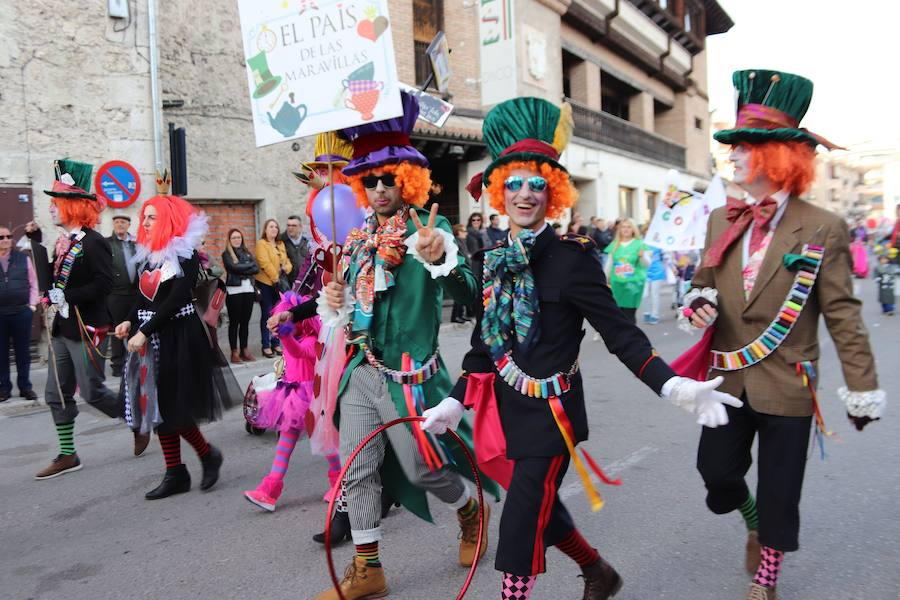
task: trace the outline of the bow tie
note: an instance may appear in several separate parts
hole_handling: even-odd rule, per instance
[[[716,267],[721,263],[724,254],[733,243],[745,233],[751,222],[755,224],[757,228],[761,230],[769,224],[777,211],[778,205],[770,196],[752,205],[748,204],[744,201],[729,197],[726,206],[726,218],[731,224],[709,247],[703,260],[703,267]]]

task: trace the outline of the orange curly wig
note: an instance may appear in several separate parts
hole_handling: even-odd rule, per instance
[[[146,200],[141,208],[139,221],[140,225],[137,236],[138,243],[148,247],[153,251],[161,250],[173,237],[185,235],[191,216],[197,212],[196,208],[181,197],[169,195],[159,195]],[[156,221],[149,235],[143,225],[147,206],[153,206],[156,210]]]
[[[761,174],[780,186],[780,189],[786,189],[793,195],[800,195],[807,191],[815,178],[815,148],[804,142],[788,142],[772,141],[759,144],[747,144],[750,150],[749,171],[749,178],[751,182]]]
[[[504,189],[504,182],[512,171],[518,169],[526,169],[539,172],[547,180],[549,191],[549,198],[546,215],[547,219],[556,219],[562,216],[565,210],[573,206],[578,199],[578,192],[567,173],[546,163],[538,164],[535,160],[525,162],[512,162],[497,167],[491,172],[489,182],[486,191],[490,199],[490,205],[501,214],[505,214]]]
[[[354,192],[358,205],[364,208],[368,208],[369,204],[365,188],[362,183],[362,178],[376,171],[395,174],[397,184],[401,189],[401,195],[404,202],[419,207],[424,206],[428,199],[432,184],[430,172],[427,168],[409,163],[400,163],[380,166],[354,174],[348,177],[350,185]]]
[[[88,199],[72,199],[52,198],[51,202],[57,207],[61,221],[66,225],[83,227],[94,228],[98,222],[101,210],[100,206],[96,201]]]

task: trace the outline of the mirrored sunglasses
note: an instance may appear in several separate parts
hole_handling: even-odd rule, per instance
[[[371,190],[376,188],[380,179],[385,188],[393,188],[396,184],[395,174],[387,173],[379,176],[373,175],[369,175],[362,177],[362,182],[364,187]]]
[[[547,182],[545,178],[541,176],[532,176],[527,179],[528,186],[530,191],[537,193],[544,191],[547,186]],[[526,180],[520,176],[510,176],[503,182],[506,189],[512,192],[518,192],[523,186]]]

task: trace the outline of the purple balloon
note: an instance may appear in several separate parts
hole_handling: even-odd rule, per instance
[[[312,206],[312,215],[315,225],[327,240],[343,245],[351,230],[362,227],[365,221],[365,211],[356,204],[356,199],[351,187],[344,184],[336,184],[324,188],[317,193]],[[336,230],[336,237],[332,229],[332,189],[334,201],[334,226]]]

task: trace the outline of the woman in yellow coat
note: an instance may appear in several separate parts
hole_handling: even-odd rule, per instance
[[[255,248],[255,256],[260,269],[255,278],[259,294],[261,311],[260,326],[262,345],[262,354],[270,359],[275,353],[282,354],[277,336],[271,336],[266,326],[266,322],[273,307],[277,302],[281,291],[276,288],[280,278],[291,271],[292,265],[288,257],[284,242],[278,239],[280,230],[278,223],[275,219],[269,219],[264,224],[261,237],[258,241]]]

